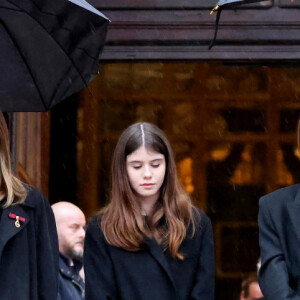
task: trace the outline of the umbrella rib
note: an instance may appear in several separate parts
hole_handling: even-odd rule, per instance
[[[68,54],[64,48],[61,45],[49,32],[42,24],[38,23],[49,35],[62,50],[69,59],[76,70],[81,79],[86,87],[88,87],[88,85],[86,81],[79,70],[77,66],[73,60]],[[56,15],[53,14],[48,12],[42,11],[35,1],[32,1],[34,5],[40,12],[51,16],[57,19],[58,24],[62,25],[61,24],[61,23]],[[26,10],[19,6],[17,6],[18,8],[25,13],[30,17],[36,21]],[[61,28],[65,30],[70,32],[71,36],[72,34],[68,28],[66,28],[61,26]],[[6,0],[15,6],[16,6],[11,0]],[[87,54],[89,53],[86,52],[86,51],[83,52],[94,59],[97,59]],[[75,48],[80,50],[83,51],[81,48],[75,47]],[[49,106],[50,107],[53,100],[51,100]]]
[[[54,14],[43,10],[37,5],[36,1],[32,1],[32,2],[37,9],[42,13],[44,14],[55,18],[61,29],[68,31],[71,34],[69,35],[73,35],[72,31],[70,29],[63,26],[62,27],[62,23],[58,17]],[[79,49],[82,51],[90,57],[94,59],[97,59],[97,57],[94,57],[91,55],[85,50],[81,48],[77,47],[74,48]],[[28,13],[26,10],[19,6],[17,6],[20,9],[30,16],[32,19],[32,16],[28,14]],[[44,30],[50,34],[48,30],[43,26],[39,23],[38,23]],[[15,6],[16,6],[16,5],[10,0],[6,0],[9,2]],[[70,4],[77,6],[79,5],[77,5],[70,1]],[[59,46],[61,46],[58,42],[54,39]],[[51,37],[53,38],[52,35]]]
[[[31,70],[25,59],[25,58],[21,50],[16,42],[15,42],[11,33],[5,24],[1,21],[2,26],[3,26],[10,37],[12,42],[14,45],[16,49],[22,58],[25,65],[26,66],[30,76],[31,76],[33,82],[39,95],[43,105],[46,111],[47,110],[48,110],[47,106],[43,98],[40,90],[38,86],[35,81],[35,79]]]
[[[6,9],[9,10],[16,11],[21,12],[19,11],[25,12],[28,16],[32,17],[27,13],[27,11],[18,6],[17,5],[18,9],[8,8],[9,7],[1,6],[0,4],[0,8]],[[35,4],[35,5],[39,10],[41,12],[45,14],[56,18],[58,23],[61,25],[61,23],[57,17],[57,16],[51,13],[50,13],[43,11]],[[98,59],[98,57],[95,57],[90,54],[84,49],[79,47],[75,47],[75,48],[80,50],[86,54],[88,56],[93,59]],[[70,34],[71,35],[72,35],[72,31],[69,29],[65,27],[61,26],[61,29],[68,31]],[[39,23],[38,23],[46,32],[50,34],[48,30]],[[15,6],[15,4],[9,0],[6,1],[10,2],[10,3]],[[61,46],[58,42],[54,39],[59,46]],[[65,50],[64,52],[66,53]]]
[[[62,23],[56,15],[52,13],[41,10],[39,6],[37,5],[35,1],[32,1],[32,2],[39,11],[44,14],[55,18],[61,29],[68,31],[71,34],[69,35],[73,35],[72,31],[68,28],[64,27],[61,25]],[[26,10],[19,6],[18,6],[10,0],[6,0],[10,3],[16,7],[18,8],[16,9],[14,9],[6,7],[0,6],[0,8],[2,8],[15,11],[22,11],[32,18],[32,17]],[[84,49],[79,47],[74,47],[84,52],[85,54],[93,59],[97,59],[99,57],[95,57],[91,55]],[[38,23],[55,41],[61,48],[61,45],[52,37],[50,32],[43,26],[39,23]],[[71,2],[69,3],[72,3],[73,5],[77,5]],[[65,50],[62,48],[66,54],[67,54]],[[36,21],[34,18],[33,19]]]

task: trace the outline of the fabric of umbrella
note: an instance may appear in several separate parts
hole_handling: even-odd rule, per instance
[[[98,72],[101,52],[104,46],[109,20],[100,12],[83,0],[0,0],[0,110],[5,111],[46,111],[64,99],[87,86],[90,81]]]
[[[224,8],[234,8],[234,7],[239,5],[248,4],[252,3],[266,1],[264,0],[219,0],[215,7],[212,10],[210,14],[212,14],[215,12],[217,12],[216,20],[215,25],[215,31],[213,39],[210,44],[209,46],[209,50],[210,49],[214,46],[217,36],[219,21],[221,13]]]

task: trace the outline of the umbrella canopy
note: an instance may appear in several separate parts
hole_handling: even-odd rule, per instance
[[[221,11],[222,13],[222,9],[227,8],[233,8],[236,6],[258,2],[267,1],[265,0],[219,0],[216,5],[212,10],[210,14],[212,14],[215,12],[217,12],[215,27],[215,32],[214,37],[209,46],[209,50],[210,49],[214,46],[216,40],[218,29],[219,22]]]
[[[109,20],[100,12],[83,0],[0,0],[0,108],[4,111],[46,111],[64,99],[87,86],[90,81],[98,71],[101,54],[105,41]]]
[[[265,0],[220,0],[218,2],[213,10],[214,11],[228,7],[226,8],[228,8],[240,5],[253,3],[258,2],[267,1]]]

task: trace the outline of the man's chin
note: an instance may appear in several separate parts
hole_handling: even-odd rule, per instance
[[[70,257],[73,259],[78,260],[82,260],[83,258],[83,249],[81,248],[79,249],[73,249],[71,253],[70,252]]]

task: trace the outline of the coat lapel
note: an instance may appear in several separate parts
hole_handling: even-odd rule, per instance
[[[28,214],[21,205],[14,205],[16,206],[11,206],[3,210],[3,211],[0,224],[0,257],[2,256],[2,252],[4,248],[4,247],[11,238],[18,233],[26,226],[29,221],[29,216]],[[16,219],[13,219],[9,217],[10,213],[20,217],[25,218],[25,222],[20,221],[20,227],[15,226]]]
[[[162,249],[154,238],[150,239],[151,238],[147,238],[147,245],[148,250],[153,257],[161,266],[168,276],[171,281],[174,288],[176,291],[176,286],[174,278],[169,264],[165,255],[162,250]]]
[[[291,220],[295,231],[297,235],[298,240],[300,243],[300,188],[298,188],[294,201],[288,205],[288,209],[290,217]]]

